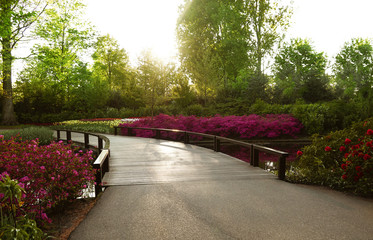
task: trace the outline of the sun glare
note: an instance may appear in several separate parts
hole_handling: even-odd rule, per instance
[[[111,34],[129,54],[132,62],[135,63],[142,51],[150,49],[154,55],[164,61],[170,61],[177,54],[176,39],[175,34],[176,22],[178,14],[178,6],[184,1],[180,0],[138,0],[134,1],[130,0],[106,0],[104,4],[102,0],[88,0],[88,5],[87,13],[90,21],[97,27],[101,34]]]

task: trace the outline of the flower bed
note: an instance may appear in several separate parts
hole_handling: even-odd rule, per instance
[[[204,117],[198,118],[194,116],[170,116],[162,114],[152,118],[154,119],[148,118],[141,119],[133,123],[124,123],[118,126],[122,126],[158,128],[175,129],[210,134],[224,137],[240,139],[267,138],[276,138],[286,136],[294,137],[301,133],[303,126],[299,121],[290,115],[284,114],[270,114],[262,116],[256,115],[255,114],[247,116],[217,116],[209,118]],[[154,133],[152,131],[140,130],[134,130],[133,132],[136,136],[145,137],[154,137]],[[162,133],[164,137],[168,137],[174,140],[178,140],[181,137],[180,134],[170,133]],[[124,135],[128,134],[127,133],[126,129],[122,129]]]
[[[50,221],[45,212],[65,201],[69,201],[75,199],[82,194],[82,190],[87,187],[87,183],[93,183],[95,178],[94,171],[91,164],[93,160],[92,151],[84,152],[69,144],[65,146],[62,142],[53,142],[49,145],[39,146],[38,140],[24,141],[14,138],[10,140],[5,140],[0,135],[0,174],[5,172],[13,179],[18,180],[22,188],[24,188],[26,193],[24,202],[22,206],[22,210],[28,213],[34,214],[39,220]]]
[[[121,119],[116,119],[112,120],[104,119],[98,120],[100,121],[94,119],[90,120],[87,119],[83,120],[75,120],[65,121],[57,123],[53,126],[53,128],[58,129],[66,129],[70,130],[81,131],[97,133],[114,133],[114,126],[118,126],[121,122],[122,123]]]
[[[241,116],[231,116],[225,117],[217,116],[209,118],[204,117],[198,118],[194,116],[170,116],[161,114],[153,118],[144,118],[132,123],[124,123],[119,125],[122,126],[175,129],[209,134],[238,139],[272,138],[289,137],[295,137],[300,134],[303,127],[301,123],[296,119],[289,115],[284,114],[278,115],[272,114],[261,116],[257,115]],[[250,158],[250,154],[248,149],[243,147],[222,146],[221,151],[244,161],[249,162]],[[280,147],[276,146],[276,149],[289,152],[288,162],[296,159],[296,152],[298,148],[293,146]],[[173,133],[161,132],[161,137],[174,140],[182,140],[185,135],[178,133]],[[150,130],[143,130],[135,129],[131,131],[137,136],[142,137],[154,137],[155,133]],[[260,161],[271,161],[276,162],[278,157],[260,152]],[[191,136],[191,140],[202,140],[204,137],[195,136]],[[122,129],[122,134],[127,135],[127,129]]]

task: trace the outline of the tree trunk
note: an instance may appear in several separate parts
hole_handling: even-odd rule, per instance
[[[1,42],[2,44],[2,52],[1,50],[2,55],[3,65],[3,89],[2,116],[2,120],[1,125],[16,125],[18,124],[14,110],[13,102],[12,81],[12,54],[11,52],[12,50],[10,37],[6,36],[3,37]]]

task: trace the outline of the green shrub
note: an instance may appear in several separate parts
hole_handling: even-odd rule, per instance
[[[10,179],[9,175],[1,174],[0,177],[0,192],[2,195],[0,198],[1,205],[0,220],[0,239],[45,239],[46,235],[37,225],[34,219],[30,218],[30,216],[24,215],[21,213],[20,208],[24,200],[23,198],[24,190],[20,185],[17,180]]]
[[[221,103],[216,104],[215,109],[210,109],[211,116],[213,116],[217,114],[225,116],[232,115],[240,116],[241,115],[249,115],[250,111],[250,105],[248,101],[246,101],[239,99],[234,99],[230,98],[232,99],[228,99],[224,102],[219,102]]]
[[[364,164],[366,172],[365,177],[358,181],[352,182],[342,178],[346,174],[341,166],[346,163],[347,159],[352,157],[351,155],[347,156],[346,153],[354,151],[351,146],[357,146],[367,142],[366,136],[368,129],[373,129],[373,117],[363,122],[356,123],[351,127],[343,130],[332,132],[328,136],[312,135],[313,144],[307,146],[302,149],[302,154],[297,161],[293,163],[292,168],[288,173],[288,180],[292,182],[315,184],[327,186],[338,189],[355,193],[361,195],[373,195],[373,163],[371,159]],[[367,154],[371,154],[373,150],[362,146],[358,151],[360,158]],[[353,162],[357,163],[359,161],[355,160]]]
[[[21,129],[8,130],[3,132],[2,135],[4,135],[4,139],[8,140],[13,137],[19,134],[20,137],[24,140],[33,140],[37,138],[39,139],[39,144],[42,145],[47,145],[51,143],[54,139],[53,135],[53,131],[51,129],[44,127],[29,127]]]
[[[134,117],[135,113],[136,112],[132,109],[124,108],[122,108],[119,110],[120,118],[125,118]]]
[[[191,115],[199,116],[203,116],[203,115],[205,111],[205,110],[203,106],[199,104],[194,104],[189,106],[185,109],[186,115],[192,116]]]
[[[115,108],[107,108],[105,113],[105,117],[108,118],[117,118],[121,116],[119,115],[121,115],[119,110]]]

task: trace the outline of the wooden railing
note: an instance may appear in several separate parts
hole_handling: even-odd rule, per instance
[[[259,152],[262,152],[277,156],[278,156],[278,167],[277,165],[278,173],[278,177],[281,181],[285,179],[286,167],[286,158],[290,155],[286,152],[285,152],[266,147],[255,144],[219,136],[201,133],[185,131],[181,130],[173,129],[151,128],[136,127],[122,126],[115,126],[114,129],[115,135],[118,135],[118,130],[123,128],[127,129],[127,136],[133,136],[133,129],[150,130],[154,132],[156,139],[161,139],[161,132],[165,132],[178,133],[183,134],[183,141],[186,145],[190,143],[190,135],[204,137],[213,140],[213,147],[214,151],[220,152],[222,143],[228,143],[241,146],[246,147],[250,149],[250,164],[255,167],[259,167]]]
[[[97,170],[95,178],[96,183],[95,188],[95,197],[102,191],[102,180],[105,174],[105,173],[109,171],[110,146],[110,142],[107,137],[102,135],[78,131],[65,130],[57,130],[57,140],[60,141],[60,140],[68,142],[72,141],[71,133],[76,133],[84,135],[84,142],[81,142],[74,140],[74,143],[79,143],[83,145],[87,149],[93,148],[98,150],[98,156],[93,163],[93,168]],[[90,139],[91,135],[93,137],[97,137],[97,146],[91,144]],[[61,132],[65,132],[66,139],[61,139]]]

